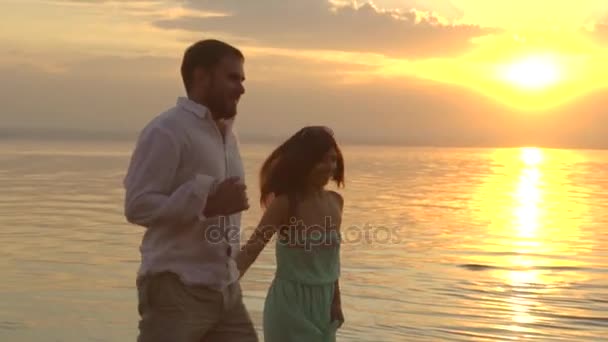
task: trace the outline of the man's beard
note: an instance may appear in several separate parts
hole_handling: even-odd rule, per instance
[[[231,105],[227,105],[226,96],[220,92],[214,92],[212,91],[207,101],[207,105],[210,111],[212,112],[214,119],[231,119],[235,117],[237,113],[236,106],[230,109]],[[213,89],[214,84],[214,80],[212,80],[210,89]]]
[[[237,113],[231,109],[226,108],[225,101],[222,101],[222,99],[215,96],[213,96],[209,99],[208,104],[209,110],[212,112],[214,119],[231,119],[235,117]]]

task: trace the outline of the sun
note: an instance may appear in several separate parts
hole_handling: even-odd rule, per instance
[[[521,149],[521,159],[524,164],[531,167],[536,166],[542,162],[543,160],[543,154],[541,149],[534,147],[524,147],[522,148]]]
[[[558,65],[552,58],[543,56],[530,56],[516,61],[503,67],[501,75],[505,81],[513,85],[526,90],[540,90],[545,89],[559,82],[560,78],[560,71]]]

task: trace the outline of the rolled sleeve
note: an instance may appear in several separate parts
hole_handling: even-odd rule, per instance
[[[203,208],[205,208],[207,201],[208,196],[214,192],[216,187],[218,183],[218,180],[210,176],[201,174],[197,174],[195,178],[195,185],[194,192],[200,202],[198,208],[200,209],[198,213],[198,217],[199,221],[204,221],[208,219],[204,214]]]
[[[169,131],[158,126],[149,128],[143,132],[134,151],[124,183],[126,192],[125,201],[125,215],[128,221],[135,224],[147,227],[164,223],[174,223],[183,224],[200,218],[209,193],[213,188],[216,181],[213,177],[201,174],[197,175],[173,190],[177,168],[179,164],[181,151],[179,145]]]

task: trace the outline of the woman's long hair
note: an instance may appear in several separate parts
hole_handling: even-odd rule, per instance
[[[329,150],[333,147],[337,154],[337,166],[331,178],[339,187],[344,185],[344,162],[342,154],[330,129],[322,126],[309,126],[301,129],[273,151],[265,161],[260,172],[260,202],[265,208],[272,198],[282,195],[294,195],[305,189],[312,169],[321,161]]]

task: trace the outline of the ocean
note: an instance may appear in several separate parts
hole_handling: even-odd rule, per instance
[[[483,149],[345,145],[346,187],[340,190],[345,197],[341,282],[346,323],[339,333],[339,341],[599,341],[608,333],[608,159],[608,151],[543,149],[534,147]],[[0,260],[0,341],[135,341],[137,333],[135,274],[139,263],[139,244],[144,229],[127,223],[122,215],[123,195],[122,183],[133,142],[2,140],[0,144]],[[274,271],[274,248],[269,244],[242,281],[245,301],[261,337],[263,302]],[[257,204],[257,170],[274,145],[243,143],[242,149],[252,207],[243,216],[243,230],[250,233],[262,214]]]

